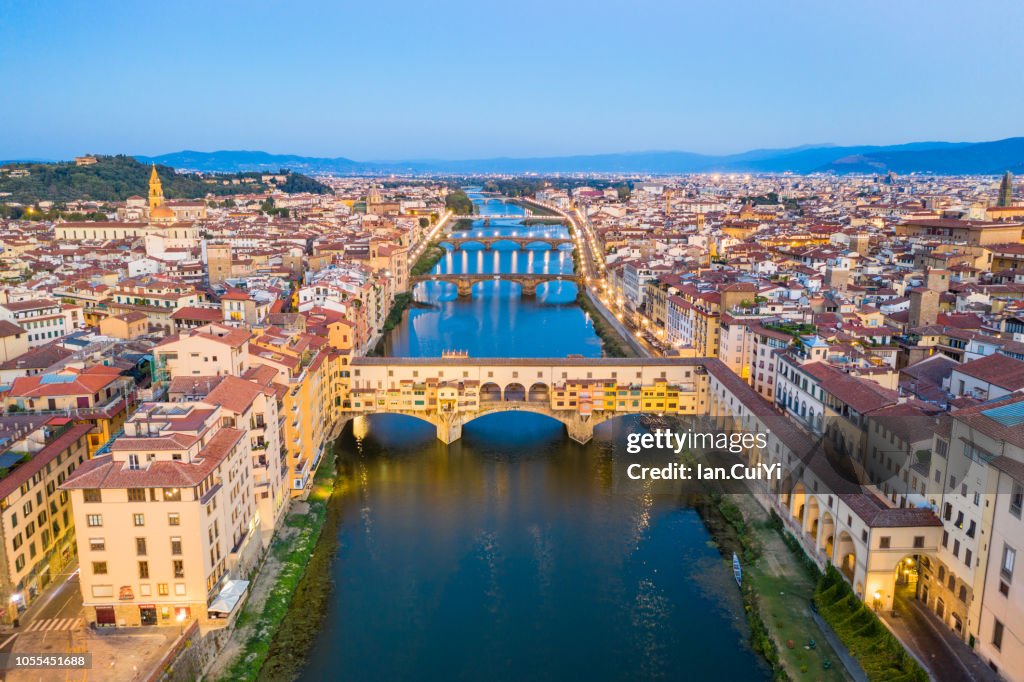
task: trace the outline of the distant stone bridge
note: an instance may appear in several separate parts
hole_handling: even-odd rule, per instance
[[[450,219],[457,220],[469,220],[473,221],[482,220],[486,222],[492,220],[512,220],[510,219],[529,221],[566,222],[563,217],[556,215],[509,214],[480,214],[466,215],[453,215]]]
[[[414,286],[422,282],[431,281],[449,282],[456,285],[459,297],[471,297],[473,293],[473,288],[476,284],[484,282],[501,282],[505,281],[520,284],[522,296],[535,296],[538,285],[554,281],[563,281],[572,282],[578,285],[578,280],[574,274],[549,274],[537,273],[515,274],[508,273],[498,274],[468,274],[434,273],[410,277],[410,285]]]
[[[570,238],[534,236],[508,236],[478,237],[471,236],[467,237],[452,237],[444,238],[439,241],[440,245],[450,244],[456,252],[467,244],[474,243],[481,244],[485,250],[491,249],[495,243],[508,242],[516,244],[521,250],[535,244],[549,245],[553,250],[564,244],[570,244],[574,241]]]

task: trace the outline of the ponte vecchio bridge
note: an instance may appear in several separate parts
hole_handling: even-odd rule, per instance
[[[594,426],[622,413],[695,413],[706,374],[699,359],[659,358],[629,359],[586,358],[543,359],[489,359],[450,355],[440,358],[398,358],[354,357],[350,367],[350,411],[355,414],[396,413],[415,416],[436,426],[438,438],[448,444],[460,438],[464,424],[488,413],[522,410],[547,415],[564,423],[571,438],[583,444],[592,438]]]
[[[470,274],[442,273],[433,273],[431,274],[414,276],[410,277],[410,285],[414,286],[422,282],[431,281],[449,282],[456,285],[459,297],[471,297],[475,285],[482,282],[499,282],[506,281],[520,284],[522,296],[535,296],[538,285],[554,281],[566,281],[577,283],[576,277],[571,274],[526,273],[520,274],[507,273],[499,274],[474,273]]]
[[[485,250],[490,250],[494,244],[504,242],[514,243],[522,250],[534,245],[547,245],[553,249],[565,244],[570,244],[574,241],[570,238],[535,236],[497,236],[489,237],[469,236],[467,237],[449,237],[441,239],[439,243],[442,247],[446,244],[451,245],[453,250],[458,251],[465,245],[474,243],[482,245]]]

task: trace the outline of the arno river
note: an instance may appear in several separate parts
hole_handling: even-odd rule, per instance
[[[568,440],[561,424],[537,414],[505,413],[480,418],[465,427],[462,440],[446,447],[436,440],[434,427],[409,417],[382,415],[357,419],[342,432],[339,464],[343,484],[332,501],[341,511],[330,604],[302,680],[537,680],[764,679],[768,673],[745,643],[745,625],[736,585],[695,511],[675,497],[613,492],[608,432],[602,431],[585,447]],[[541,288],[536,299],[519,297],[510,284],[485,283],[472,300],[456,300],[451,285],[427,282],[415,293],[422,306],[411,309],[389,339],[388,352],[402,356],[438,356],[442,350],[462,349],[474,356],[600,356],[600,344],[583,311],[574,304],[575,285],[568,282]],[[490,251],[468,249],[451,253],[437,265],[438,272],[573,272],[570,251],[517,250],[510,243]],[[525,226],[518,220],[495,221],[486,227],[480,219],[470,229],[477,234],[569,233],[563,226]],[[517,213],[518,207],[472,195],[483,213]]]

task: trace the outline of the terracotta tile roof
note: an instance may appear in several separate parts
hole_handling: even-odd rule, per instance
[[[0,499],[5,498],[15,491],[27,480],[43,469],[60,454],[67,450],[80,438],[90,432],[93,428],[91,424],[76,424],[31,456],[30,460],[20,465],[7,476],[0,480]]]
[[[25,330],[16,324],[5,320],[0,320],[0,338],[5,338],[25,333]]]
[[[102,390],[120,378],[120,371],[114,368],[95,369],[102,366],[96,365],[78,374],[52,374],[18,377],[12,382],[9,395],[13,397],[35,398],[57,396],[92,395]],[[54,381],[54,377],[68,379],[65,381]]]
[[[255,383],[233,376],[226,376],[223,381],[206,396],[204,402],[220,405],[237,414],[243,413],[251,406],[258,395],[263,393],[263,389]]]
[[[222,320],[223,314],[221,310],[210,308],[204,308],[192,306],[185,306],[176,310],[172,313],[171,318],[175,320],[197,320],[207,322],[217,322]]]
[[[957,367],[953,371],[981,380],[1012,392],[1024,388],[1024,362],[999,353],[991,355],[967,362]]]
[[[65,489],[117,489],[155,487],[192,487],[203,481],[226,457],[231,450],[243,438],[244,430],[222,427],[204,447],[198,460],[192,463],[181,461],[154,461],[146,468],[135,470],[128,469],[123,461],[114,461],[112,454],[84,462],[60,488]],[[150,441],[159,439],[144,439]]]

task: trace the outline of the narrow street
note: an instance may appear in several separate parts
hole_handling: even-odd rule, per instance
[[[53,650],[67,652],[82,647],[86,625],[82,612],[82,602],[77,563],[59,575],[49,591],[43,594],[41,598],[32,603],[19,619],[19,627],[14,629],[7,628],[3,632],[3,639],[0,643],[0,653],[24,652],[35,653]],[[0,679],[7,679],[8,670],[0,670]]]
[[[1000,678],[984,663],[932,613],[928,611],[914,595],[911,587],[900,587],[895,593],[895,618],[891,612],[879,614],[883,621],[936,679],[941,679],[945,682],[997,682]]]

